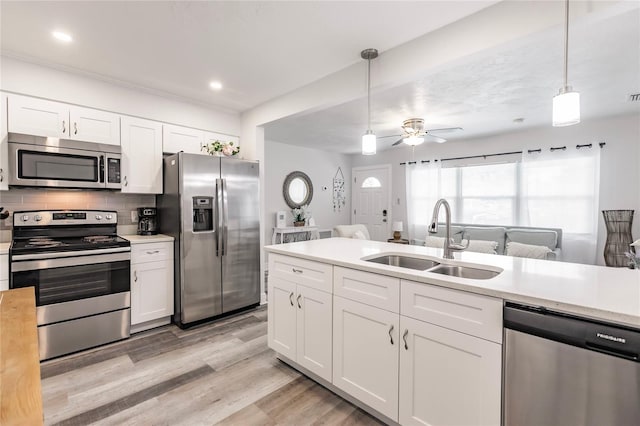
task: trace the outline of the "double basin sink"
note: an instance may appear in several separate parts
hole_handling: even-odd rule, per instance
[[[463,266],[444,264],[438,262],[430,259],[400,255],[384,255],[369,259],[362,259],[369,262],[423,271],[455,277],[480,280],[493,278],[500,273],[492,270]]]

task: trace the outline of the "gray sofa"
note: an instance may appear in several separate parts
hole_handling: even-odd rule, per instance
[[[512,242],[549,247],[553,251],[547,254],[547,260],[561,260],[562,242],[562,229],[556,228],[516,227],[509,227],[490,225],[462,224],[451,224],[451,236],[455,242],[460,243],[462,239],[473,240],[498,241],[497,254],[504,254],[507,243]],[[445,237],[445,225],[440,223],[437,234],[428,234],[440,237]],[[411,242],[415,244],[424,245],[425,239],[415,239]]]

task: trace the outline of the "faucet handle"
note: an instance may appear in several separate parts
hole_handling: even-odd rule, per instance
[[[458,251],[462,251],[466,250],[469,246],[470,242],[470,240],[465,240],[467,241],[466,244],[458,244],[453,242],[453,238],[450,238],[450,242],[449,247],[451,250]]]

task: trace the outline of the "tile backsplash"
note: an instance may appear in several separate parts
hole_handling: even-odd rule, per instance
[[[46,189],[19,189],[13,188],[8,191],[0,191],[0,206],[12,213],[16,211],[46,209],[81,209],[104,210],[115,210],[118,214],[118,233],[123,234],[135,233],[137,224],[131,220],[131,212],[139,207],[155,207],[155,195],[149,194],[124,194],[119,192],[109,191]],[[0,242],[7,242],[11,240],[12,216],[0,222]]]

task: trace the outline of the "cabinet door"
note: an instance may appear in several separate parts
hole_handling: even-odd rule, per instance
[[[183,150],[185,153],[204,154],[202,151],[202,147],[204,142],[204,132],[196,129],[170,125],[163,125],[163,152],[170,153],[176,153]]]
[[[297,317],[297,344],[296,361],[302,366],[326,380],[330,382],[332,377],[332,295],[327,293],[303,286],[298,284],[296,297]]]
[[[173,262],[159,261],[157,262],[140,263],[131,265],[131,323],[132,325],[166,317],[172,315],[174,310],[173,299]]]
[[[296,293],[296,284],[275,277],[269,278],[268,299],[269,297],[268,309],[268,343],[269,347],[294,361],[296,360],[296,315],[297,315],[295,303]]]
[[[333,384],[391,419],[398,421],[398,411],[399,315],[334,295],[333,354]]]
[[[0,97],[1,104],[0,105],[0,182],[0,191],[4,190],[8,190],[8,182],[9,178],[8,173],[8,148],[7,103],[7,96],[3,94]]]
[[[501,345],[482,339],[402,316],[401,321],[402,336],[400,354],[400,398],[399,423],[406,425],[429,425],[433,426],[450,425],[499,425],[501,417]]]
[[[0,254],[0,291],[8,290],[9,270],[8,255],[4,254]]]
[[[8,131],[14,133],[22,133],[31,135],[47,137],[68,138],[70,126],[69,119],[69,105],[56,102],[15,95],[10,95],[8,101]]]
[[[121,145],[122,151],[122,192],[135,193],[162,193],[162,123],[128,117],[122,117]]]
[[[70,106],[70,132],[69,137],[72,139],[103,144],[116,145],[120,145],[120,116],[112,113],[86,108]]]

